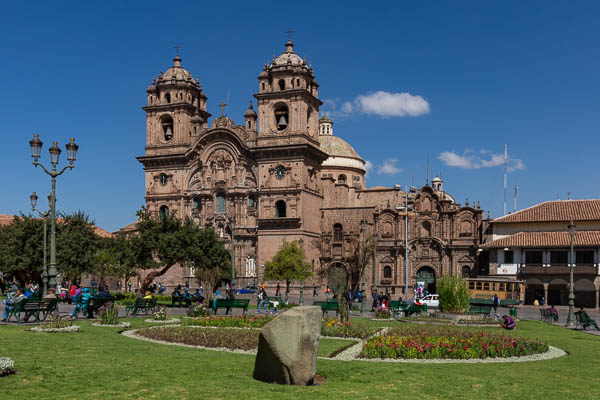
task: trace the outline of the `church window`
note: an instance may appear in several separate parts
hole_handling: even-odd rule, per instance
[[[165,173],[161,173],[159,176],[159,181],[162,186],[165,186],[168,182],[168,177]]]
[[[384,279],[391,279],[392,277],[392,268],[389,266],[384,266],[383,271],[383,275]]]
[[[201,208],[201,203],[200,199],[196,198],[194,198],[193,201],[193,207],[194,209],[199,211]]]
[[[285,81],[282,79],[278,81],[279,88],[281,91],[285,90]]]
[[[265,89],[265,84],[266,83],[262,82],[262,88],[263,92]]]
[[[218,192],[216,196],[216,212],[219,213],[225,213],[226,211],[226,197],[225,193],[221,192]]]
[[[337,223],[333,225],[333,238],[334,242],[341,242],[343,239],[343,228],[341,224]]]
[[[288,127],[289,121],[289,112],[288,107],[284,104],[280,104],[275,110],[275,116],[276,126],[279,131],[283,131],[284,130]]]
[[[159,210],[160,214],[160,218],[163,219],[169,215],[169,208],[167,206],[163,205],[164,206],[161,206]]]
[[[172,139],[173,135],[173,119],[169,116],[168,115],[163,118],[162,119],[161,123],[163,131],[164,138],[166,141],[170,141]]]
[[[469,266],[463,266],[462,269],[462,277],[464,278],[468,278],[470,276],[471,270]]]
[[[255,207],[256,205],[256,199],[254,195],[249,195],[248,198],[248,207]]]
[[[278,218],[285,218],[286,216],[286,205],[285,201],[281,200],[280,200],[275,203],[275,217]]]
[[[422,227],[421,236],[424,237],[430,237],[431,235],[431,223],[427,221],[425,221],[422,223]]]
[[[346,176],[343,174],[342,174],[338,176],[338,183],[343,184],[347,183],[346,182]]]
[[[167,103],[171,103],[171,97],[170,93],[166,93],[165,95],[165,99]]]
[[[300,80],[298,79],[296,79],[296,86],[300,87]]]

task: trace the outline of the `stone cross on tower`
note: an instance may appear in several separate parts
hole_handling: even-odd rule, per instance
[[[288,35],[288,40],[291,41],[291,37],[294,32],[291,28],[288,28],[288,31],[286,32]]]
[[[176,50],[176,56],[180,55],[178,53],[178,51],[182,46],[178,44],[177,43],[174,47]]]
[[[227,105],[228,107],[228,104],[227,104],[222,101],[221,104],[218,104],[219,107],[221,107],[221,116],[224,116],[224,110]]]

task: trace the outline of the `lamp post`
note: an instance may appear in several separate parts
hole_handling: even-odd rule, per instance
[[[299,305],[302,306],[303,304],[303,295],[305,282],[304,277],[301,282],[301,284],[299,292]],[[303,249],[303,240],[301,237],[299,240],[299,245],[302,252],[302,256],[304,256]],[[304,257],[302,257],[302,262],[304,261]]]
[[[48,288],[56,289],[56,278],[57,274],[56,259],[56,197],[55,193],[56,187],[56,178],[64,173],[67,168],[71,169],[75,168],[73,164],[76,159],[77,152],[79,147],[75,142],[74,138],[70,138],[70,142],[66,144],[68,165],[57,171],[57,167],[61,151],[55,140],[49,150],[50,156],[50,162],[52,166],[50,171],[42,164],[38,162],[42,149],[43,143],[39,138],[39,134],[34,134],[34,138],[29,142],[32,156],[34,160],[32,164],[36,167],[41,166],[44,172],[51,177],[51,192],[49,199],[51,223],[50,264],[48,272]]]
[[[37,203],[38,197],[35,191],[30,196],[30,202],[32,207],[32,211],[36,211],[43,220],[44,225],[43,228],[43,270],[42,274],[43,286],[43,295],[46,296],[48,287],[48,277],[47,254],[47,220],[50,214],[49,210],[43,213],[35,208]],[[48,199],[50,202],[50,195]]]
[[[358,261],[361,262],[362,271],[361,276],[361,304],[360,315],[365,317],[366,313],[366,298],[365,294],[366,290],[366,278],[365,274],[366,266],[366,258],[364,257],[365,253],[365,236],[367,225],[366,219],[361,219],[361,235],[362,233],[361,241],[362,251],[358,254],[361,254],[361,259]]]
[[[568,232],[570,236],[570,279],[568,300],[569,308],[566,325],[566,327],[575,327],[576,323],[575,321],[574,308],[575,293],[574,292],[574,277],[573,279],[574,271],[574,237],[576,233],[576,226],[572,219],[568,227]]]
[[[235,239],[234,235],[235,227],[235,215],[232,215],[231,220],[231,255],[232,273],[232,277],[231,284],[232,288],[233,288],[235,281]]]

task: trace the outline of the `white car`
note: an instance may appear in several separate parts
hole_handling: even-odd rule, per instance
[[[429,307],[434,308],[438,308],[439,306],[439,295],[435,294],[431,294],[433,295],[428,295],[421,299],[420,302],[426,304],[429,309]]]

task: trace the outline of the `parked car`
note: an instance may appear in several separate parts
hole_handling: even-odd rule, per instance
[[[429,307],[434,308],[438,308],[439,306],[439,295],[435,294],[431,294],[426,296],[422,299],[420,301],[425,304],[426,304],[429,309]]]
[[[255,286],[245,286],[247,287],[236,290],[236,294],[251,294],[256,293],[258,292],[258,288]]]

